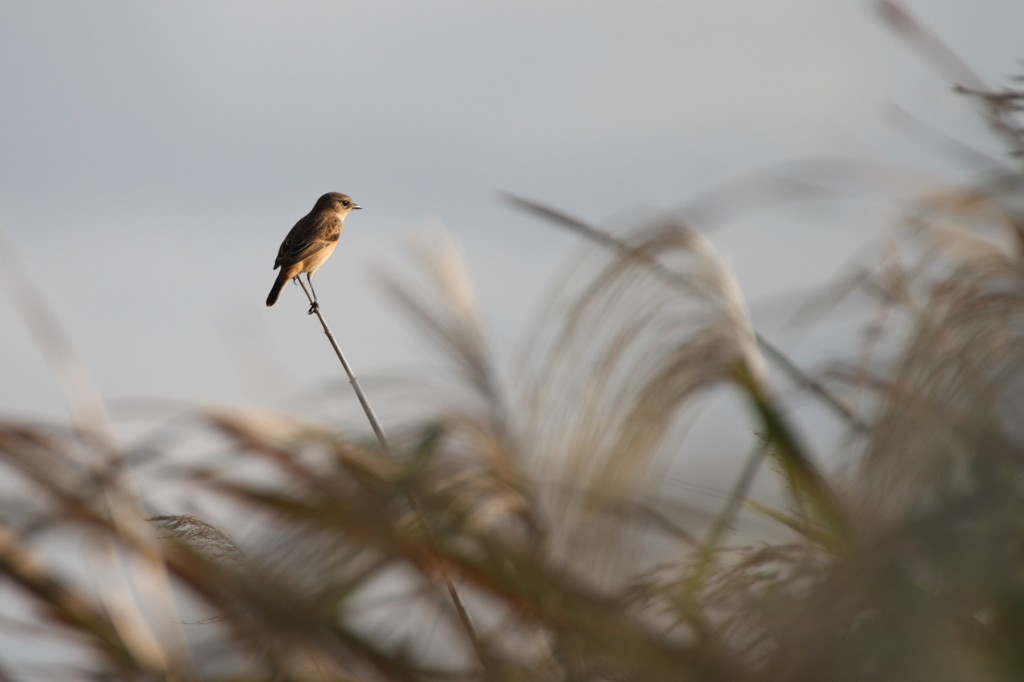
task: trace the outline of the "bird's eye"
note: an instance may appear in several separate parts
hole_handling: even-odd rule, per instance
[[[344,206],[349,206],[350,204],[349,200],[342,200],[343,207]]]

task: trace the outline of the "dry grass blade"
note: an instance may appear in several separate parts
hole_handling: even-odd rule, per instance
[[[912,260],[887,293],[910,313],[902,350],[889,377],[874,383],[882,399],[862,469],[863,491],[876,520],[890,519],[930,509],[947,497],[967,491],[991,478],[1000,479],[1016,469],[1005,457],[1013,458],[1021,435],[1018,406],[1024,363],[1024,282],[1015,226],[988,202],[960,202],[948,199],[942,208],[913,218],[917,249],[908,255]],[[960,223],[994,220],[1005,230],[1003,239],[997,240],[951,226],[949,219],[957,215]]]
[[[76,425],[84,437],[95,438],[103,447],[99,449],[105,460],[110,458],[114,447],[107,410],[84,364],[76,353],[73,345],[17,254],[13,246],[0,230],[0,277],[4,278],[7,289],[26,326],[34,336],[37,345],[52,368],[63,391]]]
[[[518,207],[553,223],[569,229],[581,235],[585,238],[625,257],[633,258],[662,274],[667,274],[657,259],[650,254],[636,250],[627,242],[598,228],[561,211],[543,205],[533,201],[505,193],[505,198]],[[835,413],[857,430],[862,431],[863,426],[855,414],[818,381],[803,371],[784,353],[772,343],[754,330],[756,342],[766,355],[796,383],[824,401]],[[704,203],[711,205],[714,197],[708,197]],[[709,210],[697,207],[697,212]]]
[[[448,486],[459,480],[463,500],[477,510],[475,521],[489,526],[504,525],[520,520],[534,535],[542,532],[543,523],[531,510],[517,430],[488,347],[474,296],[464,266],[453,244],[435,241],[418,261],[425,271],[427,289],[389,275],[384,281],[388,291],[403,308],[437,343],[439,347],[458,369],[469,395],[463,402],[439,408],[437,427],[443,436],[445,460],[456,462],[461,471],[448,478]]]
[[[163,659],[151,660],[138,657],[139,649],[123,639],[114,623],[104,609],[53,573],[40,558],[21,542],[9,527],[0,523],[0,570],[26,593],[34,596],[55,622],[69,626],[75,632],[88,638],[98,653],[110,662],[119,673],[129,678],[138,674],[158,675],[161,679],[178,679],[177,675],[165,667]]]
[[[383,281],[387,290],[409,315],[432,337],[437,341],[440,348],[458,367],[468,386],[473,389],[483,407],[483,414],[488,419],[496,437],[503,439],[510,437],[510,426],[506,423],[507,408],[485,340],[477,304],[463,264],[453,244],[444,242],[439,245],[434,244],[416,261],[424,268],[429,289],[425,292],[392,276],[386,276]]]
[[[1010,147],[1010,154],[1018,157],[1024,154],[1024,126],[1015,121],[1015,115],[1020,113],[1024,93],[1014,89],[995,91],[948,45],[896,0],[880,0],[878,5],[882,15],[891,27],[901,35],[909,46],[917,50],[937,71],[954,84],[957,91],[973,97],[983,104],[988,124]]]
[[[698,394],[719,385],[731,384],[745,394],[770,444],[770,451],[780,462],[795,500],[841,544],[849,538],[851,528],[836,498],[783,417],[770,392],[757,340],[735,279],[704,237],[688,226],[671,221],[654,225],[628,241],[618,239],[569,216],[518,198],[517,204],[614,249],[619,255],[594,282],[573,309],[547,375],[554,405],[572,406],[573,413],[552,421],[560,425],[578,423],[583,428],[552,434],[554,452],[569,456],[568,479],[627,496],[654,458],[659,444],[674,424],[680,409]]]
[[[901,35],[909,46],[917,50],[940,73],[951,82],[974,88],[985,88],[984,82],[972,68],[936,34],[929,29],[906,9],[903,3],[897,0],[878,0],[877,5],[881,15],[889,25]]]

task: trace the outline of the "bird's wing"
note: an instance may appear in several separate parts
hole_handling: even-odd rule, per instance
[[[274,269],[281,266],[287,266],[306,259],[334,242],[320,239],[307,239],[303,241],[293,242],[286,238],[280,248],[275,262]]]
[[[319,221],[311,225],[308,216],[299,221],[292,229],[281,244],[275,261],[274,268],[290,265],[306,259],[321,250],[336,242],[340,233],[340,225],[334,225],[341,222],[334,218]]]

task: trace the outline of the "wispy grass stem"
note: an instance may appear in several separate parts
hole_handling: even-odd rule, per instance
[[[407,499],[411,509],[419,518],[429,546],[438,559],[439,571],[453,605],[460,624],[481,664],[486,669],[490,668],[490,657],[481,639],[459,590],[450,571],[444,562],[440,560],[441,555],[437,548],[436,538],[420,512],[420,507],[414,495],[407,493]],[[350,382],[384,453],[391,457],[393,453],[390,442],[368,398],[346,358],[337,340],[325,319],[318,305],[313,305],[314,297],[300,278],[296,278],[310,302],[311,312],[316,315]]]

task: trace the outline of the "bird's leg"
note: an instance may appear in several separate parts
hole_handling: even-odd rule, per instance
[[[307,281],[309,285],[312,292],[312,296],[313,300],[308,311],[308,314],[313,314],[317,311],[319,307],[318,300],[315,290],[312,283],[311,277],[312,273],[307,271]]]

